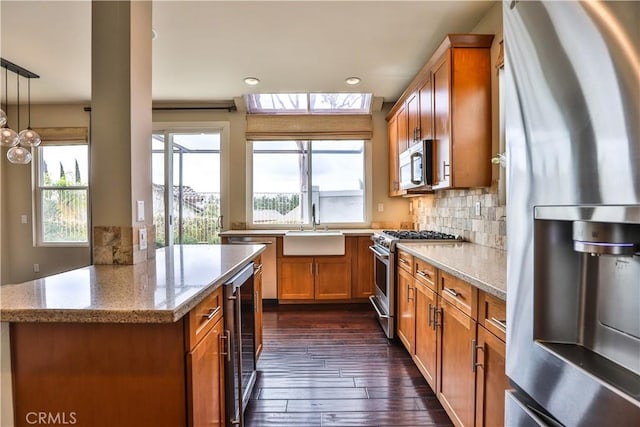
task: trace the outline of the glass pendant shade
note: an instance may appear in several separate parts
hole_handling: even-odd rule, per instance
[[[19,134],[19,144],[24,147],[35,147],[41,144],[41,139],[38,133],[29,128],[22,130]]]
[[[19,137],[17,133],[13,130],[9,128],[0,128],[0,145],[6,147],[12,147],[16,146],[19,142]]]
[[[4,110],[0,109],[0,128],[5,126],[7,122],[7,116]]]
[[[31,161],[32,157],[31,152],[27,149],[23,147],[19,146],[14,146],[8,150],[7,154],[7,158],[11,163],[18,164],[27,164]]]

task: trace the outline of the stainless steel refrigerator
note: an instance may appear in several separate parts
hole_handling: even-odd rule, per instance
[[[514,389],[506,395],[506,424],[510,426],[562,425],[571,426],[640,426],[640,2],[560,1],[508,1],[503,3],[505,54],[504,82],[507,165],[507,373]]]

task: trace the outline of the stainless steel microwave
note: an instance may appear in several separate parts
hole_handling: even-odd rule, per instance
[[[404,190],[419,190],[430,191],[432,183],[432,152],[433,140],[424,140],[415,144],[399,155],[400,188]]]

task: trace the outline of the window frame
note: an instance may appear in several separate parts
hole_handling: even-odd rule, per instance
[[[58,140],[49,142],[44,141],[37,147],[33,151],[32,171],[33,193],[32,206],[33,204],[33,243],[35,247],[56,247],[79,248],[90,247],[91,243],[91,204],[90,179],[91,175],[90,146],[89,141],[85,140]],[[82,242],[52,242],[44,241],[43,212],[42,200],[43,194],[43,190],[84,190],[86,194],[87,205],[86,206],[86,230],[87,240]],[[75,145],[83,145],[87,147],[87,186],[46,186],[42,185],[43,159],[42,150],[47,147],[62,146],[72,146]]]
[[[372,169],[372,141],[368,139],[359,139],[355,138],[352,140],[362,140],[364,147],[364,157],[363,222],[320,222],[319,228],[329,227],[332,228],[367,228],[371,225],[372,213],[371,207],[372,203],[373,184]],[[266,140],[246,140],[246,203],[245,207],[246,211],[246,228],[259,230],[270,229],[278,230],[297,229],[312,229],[314,225],[310,223],[300,224],[254,224],[253,211],[253,144],[268,141]],[[313,149],[309,146],[308,165],[309,176],[312,176]],[[312,143],[324,139],[300,139]],[[308,198],[311,199],[311,192],[308,192]],[[276,141],[283,141],[287,139],[279,139]],[[313,182],[307,182],[312,186]]]

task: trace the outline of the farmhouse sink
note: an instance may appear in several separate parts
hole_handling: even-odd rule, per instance
[[[340,231],[330,230],[324,231],[302,230],[286,231],[283,240],[283,255],[302,256],[329,255],[345,255],[345,241],[344,234]]]

